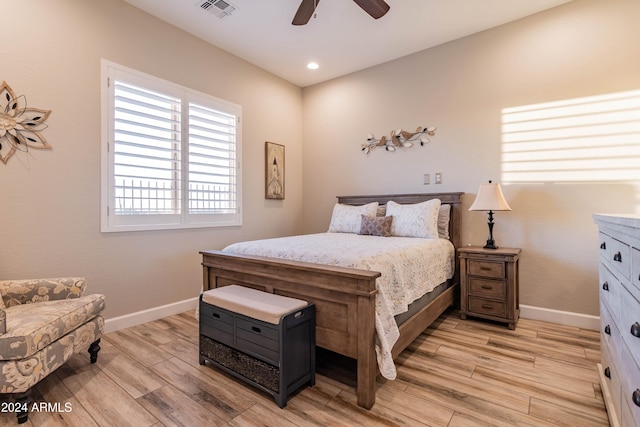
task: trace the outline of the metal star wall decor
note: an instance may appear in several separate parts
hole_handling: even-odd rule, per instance
[[[436,127],[425,127],[419,126],[415,132],[408,132],[401,129],[390,132],[390,137],[383,136],[380,138],[376,138],[373,134],[369,134],[367,138],[367,142],[361,145],[361,150],[366,154],[368,154],[377,147],[384,147],[385,150],[392,152],[399,148],[409,148],[413,146],[415,141],[419,141],[421,147],[430,142],[429,136],[435,136]]]
[[[29,148],[46,149],[51,149],[51,147],[46,141],[40,132],[49,126],[44,124],[51,112],[50,110],[45,110],[37,108],[28,108],[26,97],[23,95],[17,97],[10,86],[4,80],[0,86],[0,159],[5,165],[17,150],[27,152]]]

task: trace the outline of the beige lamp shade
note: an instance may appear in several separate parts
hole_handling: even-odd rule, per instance
[[[512,210],[505,199],[499,184],[490,182],[487,184],[481,184],[476,197],[473,203],[469,209],[471,211],[508,211]]]

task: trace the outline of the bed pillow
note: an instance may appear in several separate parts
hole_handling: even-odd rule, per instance
[[[359,233],[361,235],[367,235],[387,237],[391,236],[391,229],[392,221],[393,217],[389,216],[373,216],[361,215],[361,225]]]
[[[337,203],[334,207],[328,232],[347,233],[359,234],[361,225],[361,215],[374,216],[376,215],[378,205],[377,201],[360,206],[354,206]]]
[[[431,238],[438,238],[438,214],[441,202],[438,198],[420,203],[402,205],[390,200],[387,204],[386,215],[394,217],[391,228],[391,232],[392,236]]]
[[[438,234],[440,238],[446,239],[450,239],[449,230],[450,215],[451,205],[449,204],[441,204],[438,215]]]

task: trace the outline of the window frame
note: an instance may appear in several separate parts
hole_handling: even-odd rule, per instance
[[[242,163],[241,159],[242,149],[242,106],[212,96],[103,59],[101,63],[101,99],[102,111],[101,162],[101,232],[114,232],[236,226],[242,225]],[[112,208],[115,204],[115,154],[113,149],[115,142],[115,87],[114,83],[115,79],[152,91],[179,98],[181,106],[180,113],[180,200],[176,199],[180,204],[180,212],[173,214],[116,214]],[[189,115],[191,103],[236,117],[235,136],[235,177],[231,177],[235,184],[235,213],[190,213],[189,198]]]

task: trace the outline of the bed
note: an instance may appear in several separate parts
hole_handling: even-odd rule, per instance
[[[357,360],[357,403],[364,408],[371,408],[375,401],[375,386],[378,369],[378,359],[376,351],[376,323],[379,319],[376,310],[378,294],[377,282],[383,280],[379,271],[287,259],[271,256],[250,255],[229,251],[208,250],[202,251],[203,281],[204,290],[234,284],[239,284],[272,293],[306,300],[316,304],[316,345]],[[375,203],[386,206],[390,200],[401,205],[412,205],[437,199],[444,205],[450,205],[448,229],[448,238],[454,249],[452,277],[437,286],[437,296],[430,295],[429,301],[416,308],[417,303],[411,305],[409,312],[398,316],[398,334],[388,351],[393,359],[399,354],[427,327],[455,302],[458,294],[458,263],[455,256],[455,250],[460,244],[460,200],[462,193],[451,193],[411,194],[368,196],[338,196],[338,205],[363,206]]]

